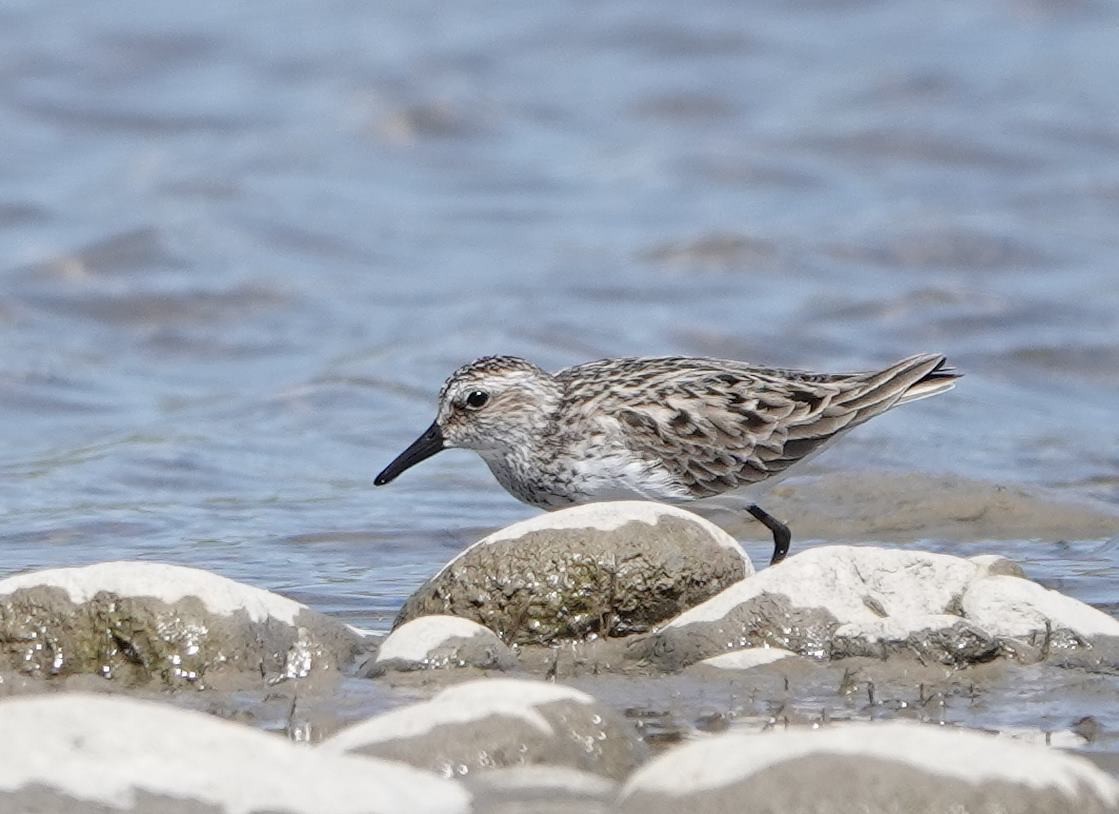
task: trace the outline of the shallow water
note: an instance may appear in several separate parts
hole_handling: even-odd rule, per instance
[[[953,393],[877,418],[780,486],[776,506],[793,506],[794,545],[864,539],[1012,556],[1035,578],[1116,613],[1119,601],[1119,305],[1119,119],[1115,114],[1117,6],[1101,3],[752,3],[462,6],[418,3],[393,8],[338,0],[318,4],[78,5],[39,0],[0,7],[0,458],[0,573],[132,557],[196,565],[291,596],[362,626],[384,629],[407,594],[460,549],[488,530],[534,513],[503,493],[474,455],[447,452],[377,491],[371,477],[431,421],[436,389],[454,367],[482,353],[517,353],[552,368],[606,355],[697,353],[824,370],[871,367],[917,351],[942,350],[968,375]],[[757,528],[742,527],[758,560],[769,555]],[[973,503],[1006,487],[1023,499]]]

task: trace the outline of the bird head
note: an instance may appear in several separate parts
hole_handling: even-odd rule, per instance
[[[440,393],[436,419],[426,431],[379,474],[374,481],[377,486],[387,484],[407,469],[446,448],[462,448],[476,450],[484,457],[499,456],[514,448],[530,445],[546,428],[560,400],[560,386],[551,375],[524,359],[508,356],[492,356],[481,358],[458,369],[446,380]]]

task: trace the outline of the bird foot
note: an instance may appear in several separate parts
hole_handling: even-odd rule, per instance
[[[746,508],[750,514],[769,529],[773,533],[774,549],[770,562],[771,566],[781,562],[788,552],[791,540],[791,533],[787,525],[773,517],[754,503]]]

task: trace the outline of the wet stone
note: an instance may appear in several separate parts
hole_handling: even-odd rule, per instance
[[[132,684],[155,682],[170,686],[205,686],[209,676],[237,674],[257,683],[304,677],[349,666],[363,646],[362,637],[343,624],[288,599],[202,570],[147,562],[114,562],[83,567],[32,572],[0,581],[0,669],[38,677],[91,674]]]
[[[1119,784],[1086,760],[1046,747],[975,732],[900,721],[832,726],[819,730],[800,728],[756,734],[723,734],[678,747],[646,764],[627,781],[620,795],[620,812],[650,814],[686,811],[692,814],[739,811],[766,814],[797,812],[828,814],[857,811],[867,814],[940,814],[947,811],[998,812],[1005,814],[1049,814],[1060,811],[1096,814],[1115,811],[1119,801]]]
[[[829,654],[832,659],[856,657],[886,657],[892,653],[904,652],[926,661],[960,666],[984,662],[996,658],[1000,653],[1000,641],[988,632],[964,619],[948,614],[931,614],[900,624],[888,619],[864,621],[842,625],[835,631]]]
[[[381,645],[376,657],[360,670],[362,677],[374,677],[389,672],[448,669],[460,667],[473,667],[481,669],[507,670],[517,667],[516,655],[492,631],[472,621],[459,617],[439,615],[420,617],[398,627]]]
[[[1083,670],[1092,673],[1115,676],[1119,676],[1119,637],[1108,636],[1094,638],[1090,647],[1072,650],[1064,649],[1051,653],[1052,662],[1063,668]]]
[[[535,517],[490,535],[467,549],[408,599],[396,620],[396,626],[425,615],[446,614],[471,619],[496,632],[507,643],[546,644],[556,640],[582,639],[596,635],[616,637],[642,632],[704,601],[753,571],[748,557],[733,539],[715,525],[683,510],[644,501],[589,504]]]
[[[1049,646],[1066,649],[1083,645],[1098,637],[1119,637],[1119,620],[1082,602],[1028,580],[1002,575],[993,575],[974,581],[961,599],[961,609],[967,617],[1000,637],[1036,642],[1041,635],[1049,640]]]
[[[520,766],[543,765],[572,768],[613,779],[622,779],[642,761],[647,753],[632,725],[617,713],[581,691],[548,682],[495,678],[467,682],[441,691],[429,701],[400,708],[349,727],[321,744],[320,749],[333,752],[349,752],[407,763],[449,777],[464,777],[481,771]]]
[[[760,593],[728,608],[724,615],[711,619],[697,619],[685,614],[651,635],[636,638],[628,643],[627,653],[630,659],[647,662],[661,670],[677,670],[694,663],[735,650],[757,647],[775,647],[818,658],[830,657],[830,644],[839,622],[832,614],[817,608],[797,608],[785,595]]]
[[[781,648],[769,647],[746,648],[725,653],[702,660],[700,664],[706,667],[727,670],[749,670],[776,663],[787,658],[797,658],[796,654]]]
[[[1025,578],[1027,576],[1020,565],[1001,555],[977,555],[968,559],[980,569],[981,574],[987,576],[994,576],[999,575]]]
[[[105,814],[112,812],[175,814],[240,814],[265,811],[292,814],[393,814],[403,811],[431,814],[464,814],[472,809],[470,793],[462,786],[403,764],[312,750],[271,734],[198,712],[120,696],[72,692],[0,701],[0,767],[0,811],[45,814]]]
[[[810,549],[741,582],[671,621],[657,632],[627,643],[627,656],[670,671],[734,650],[759,646],[783,648],[805,656],[828,659],[901,655],[957,668],[1008,656],[1028,662],[1047,657],[1056,650],[1087,646],[1096,638],[1119,635],[1119,621],[1085,604],[1013,575],[1017,569],[1003,558],[983,557],[968,559],[916,551],[866,547],[834,546]]]
[[[549,766],[528,766],[493,770],[468,777],[465,782],[474,796],[475,810],[496,814],[604,814],[614,811],[613,803],[619,788],[618,784],[601,776],[565,767]]]

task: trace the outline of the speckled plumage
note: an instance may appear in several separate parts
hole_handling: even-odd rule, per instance
[[[844,374],[822,374],[754,366],[742,362],[705,358],[673,357],[606,359],[567,368],[551,374],[518,357],[488,356],[461,367],[448,378],[441,391],[437,419],[428,432],[378,476],[377,484],[387,483],[407,467],[445,447],[473,448],[481,455],[501,485],[520,500],[547,509],[607,499],[647,499],[678,504],[736,494],[758,482],[783,474],[789,467],[815,453],[839,435],[894,406],[949,390],[958,376],[940,354],[923,354],[904,359],[879,371]],[[777,533],[764,512],[751,512]]]

